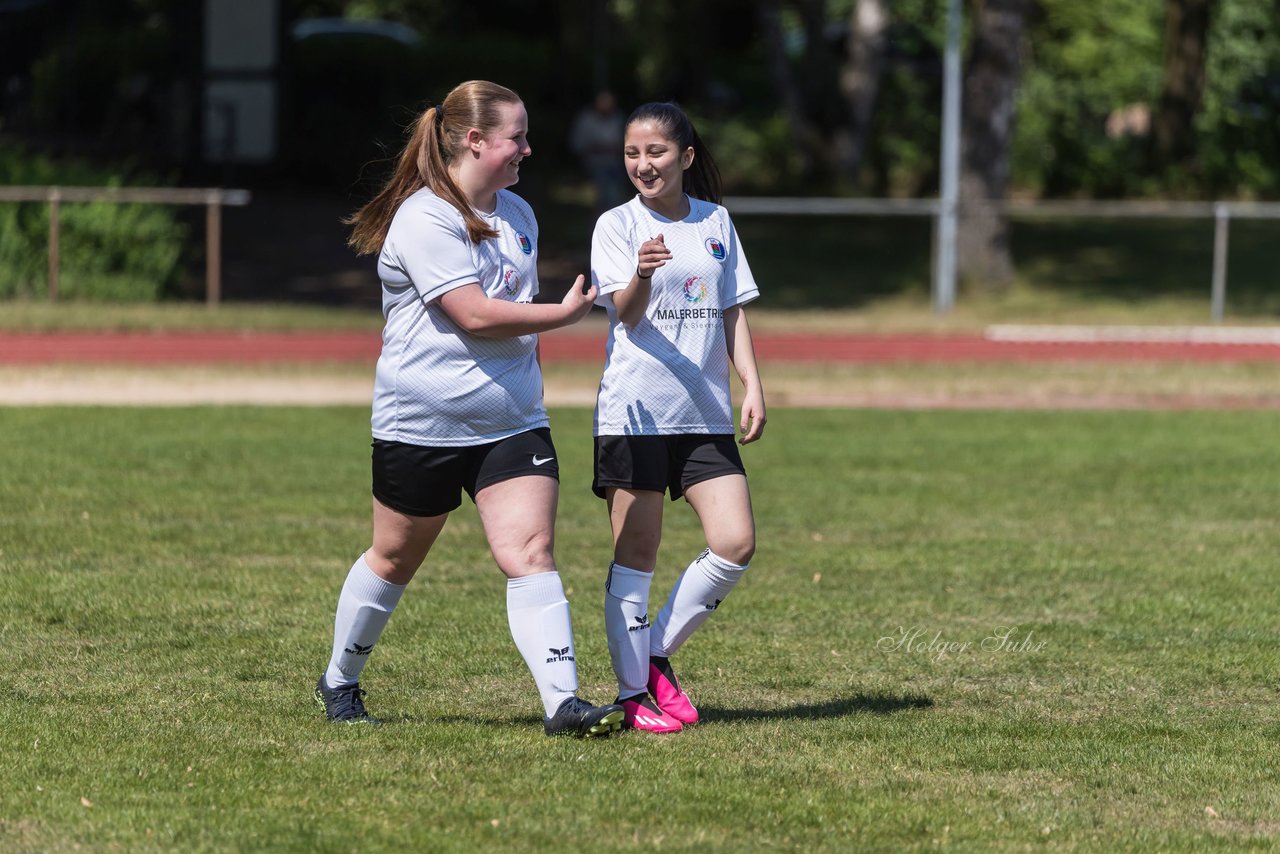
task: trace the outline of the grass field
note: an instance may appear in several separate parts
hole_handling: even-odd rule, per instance
[[[533,687],[506,632],[503,583],[481,543],[473,508],[458,512],[398,611],[365,674],[371,709],[391,723],[376,729],[325,725],[308,694],[328,655],[333,605],[349,563],[367,543],[367,409],[355,408],[0,409],[0,689],[6,784],[0,796],[0,850],[188,850],[890,850],[917,849],[1262,850],[1280,845],[1277,556],[1280,552],[1280,412],[991,413],[775,410],[766,440],[745,452],[755,488],[760,544],[753,568],[729,601],[675,660],[706,721],[673,738],[631,734],[599,743],[544,738]],[[599,608],[608,548],[602,506],[588,494],[589,412],[554,411],[564,479],[557,552],[574,612],[583,693],[601,701],[613,690]],[[672,506],[655,591],[661,596],[701,542],[686,506]]]

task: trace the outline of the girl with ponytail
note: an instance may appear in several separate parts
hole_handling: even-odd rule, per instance
[[[517,93],[488,81],[462,83],[418,118],[391,178],[376,197],[346,221],[353,227],[349,242],[360,254],[377,254],[386,323],[376,372],[372,420],[372,545],[353,564],[338,600],[331,658],[313,693],[330,721],[369,724],[359,677],[392,612],[465,491],[475,504],[493,557],[507,579],[507,624],[542,698],[546,734],[606,735],[620,727],[624,712],[615,705],[595,706],[575,696],[578,687],[569,608],[551,549],[558,494],[558,463],[543,402],[537,333],[578,322],[590,309],[596,292],[579,276],[560,303],[536,304],[538,226],[530,206],[506,188],[517,183],[523,159],[530,156],[527,112]]]
[[[745,470],[735,442],[728,374],[731,364],[743,384],[739,442],[745,446],[761,437],[766,419],[765,404],[744,305],[759,295],[731,218],[720,204],[721,182],[715,162],[686,114],[674,103],[650,103],[637,108],[628,119],[622,155],[637,197],[599,217],[593,237],[592,276],[610,320],[606,362],[595,409],[595,493],[606,500],[615,545],[604,596],[606,631],[626,727],[661,733],[676,732],[698,720],[698,713],[677,680],[669,658],[718,607],[745,573],[755,549],[754,521]],[[650,620],[649,592],[661,538],[665,490],[674,499],[684,496],[699,517],[707,545],[676,581],[662,609]]]

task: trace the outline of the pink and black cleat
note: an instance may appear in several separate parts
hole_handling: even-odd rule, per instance
[[[667,658],[652,656],[650,660],[648,687],[649,693],[663,711],[683,724],[693,724],[699,720],[699,713],[690,701],[688,696],[680,688],[673,670]]]
[[[633,697],[616,701],[624,710],[624,728],[634,729],[654,733],[671,733],[680,732],[683,728],[681,722],[659,708],[648,694],[640,694]]]

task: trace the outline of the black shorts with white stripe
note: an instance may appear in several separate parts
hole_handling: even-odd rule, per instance
[[[461,505],[462,490],[474,501],[477,492],[490,485],[518,477],[532,475],[559,479],[558,459],[549,428],[539,428],[487,444],[462,447],[430,447],[377,439],[372,440],[372,493],[381,503],[404,514],[414,516],[435,516],[450,512]]]

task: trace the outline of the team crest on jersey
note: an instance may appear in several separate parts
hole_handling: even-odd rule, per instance
[[[712,236],[705,241],[705,246],[710,255],[718,261],[723,261],[726,255],[725,248],[722,242]]]
[[[530,255],[532,251],[532,244],[530,238],[522,232],[517,231],[515,236],[516,236],[521,251],[526,255]]]
[[[510,269],[505,272],[503,279],[503,287],[508,295],[515,295],[519,289],[521,280],[518,272],[514,269]]]
[[[683,286],[684,299],[691,304],[697,304],[707,297],[707,289],[701,278],[695,276],[687,279]]]

